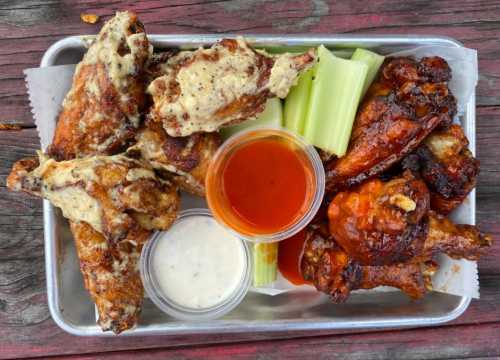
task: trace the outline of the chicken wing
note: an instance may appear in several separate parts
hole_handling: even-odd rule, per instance
[[[474,226],[453,224],[450,220],[429,211],[429,193],[424,183],[406,172],[403,177],[394,179],[385,183],[377,179],[371,180],[350,191],[337,194],[329,206],[328,213],[331,235],[348,255],[363,265],[386,265],[402,263],[412,260],[421,263],[432,259],[438,253],[444,253],[456,258],[477,259],[491,243],[491,237],[483,234]]]
[[[357,115],[353,128],[349,147],[347,153],[344,157],[330,161],[326,166],[327,184],[327,192],[338,191],[359,183],[382,172],[414,150],[432,130],[441,124],[450,124],[456,112],[456,102],[447,85],[452,73],[445,60],[438,57],[422,58],[418,62],[410,58],[390,58],[383,64],[378,78],[371,86]]]
[[[475,186],[477,177],[479,173],[479,161],[474,158],[468,148],[469,143],[461,127],[455,124],[443,129],[435,130],[429,135],[415,152],[407,156],[403,162],[403,167],[411,170],[422,177],[431,192],[431,209],[446,215],[462,203],[465,198]]]
[[[130,12],[119,12],[105,24],[97,37],[88,50],[83,59],[77,66],[71,89],[64,100],[52,144],[47,151],[49,155],[58,160],[68,160],[73,158],[98,154],[103,155],[111,155],[125,149],[134,138],[134,130],[140,125],[140,112],[143,108],[145,96],[144,68],[152,51],[142,25],[137,19],[136,15]]]
[[[164,171],[168,172],[167,177],[169,177],[182,189],[193,194],[200,196],[204,196],[205,192],[205,179],[209,163],[222,141],[218,133],[197,133],[184,137],[172,137],[167,134],[160,123],[149,120],[146,120],[146,127],[140,130],[136,137],[137,143],[126,151],[133,156],[136,152],[142,158],[149,162],[154,169],[160,172]]]
[[[335,241],[333,237],[329,232],[327,223],[310,224],[306,229],[306,239],[301,264],[301,271],[305,280],[309,281],[320,291],[330,295],[333,302],[338,303],[345,302],[353,290],[360,289],[370,289],[380,286],[392,286],[400,289],[412,298],[420,298],[432,287],[431,277],[437,267],[431,262],[424,263],[408,262],[399,264],[380,266],[363,266],[347,254]]]
[[[283,99],[295,83],[300,72],[312,66],[315,58],[313,50],[303,54],[296,55],[288,54],[272,55],[252,49],[241,37],[237,39],[225,39],[208,49],[200,49],[190,52],[184,51],[168,60],[164,75],[154,80],[148,87],[148,91],[153,97],[154,105],[150,113],[153,120],[162,123],[165,130],[171,136],[187,136],[196,132],[213,132],[223,126],[237,123],[253,117],[263,111],[267,98],[277,96]]]
[[[97,306],[99,314],[99,323],[103,330],[111,330],[118,333],[135,325],[142,304],[143,290],[138,267],[138,261],[143,244],[154,229],[167,229],[175,219],[179,205],[179,196],[175,186],[157,178],[153,170],[146,163],[121,155],[92,157],[58,162],[40,153],[39,160],[34,158],[20,160],[15,164],[6,184],[11,190],[22,191],[48,199],[56,206],[61,208],[64,216],[70,220],[71,229],[75,240],[85,284]]]

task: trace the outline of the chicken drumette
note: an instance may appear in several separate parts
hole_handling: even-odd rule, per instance
[[[301,266],[304,277],[312,282],[319,290],[332,295],[334,301],[340,302],[345,300],[351,290],[372,288],[378,286],[387,285],[399,288],[413,298],[421,297],[431,285],[430,276],[437,268],[435,257],[440,253],[444,253],[454,258],[477,259],[491,243],[491,238],[481,233],[474,225],[456,225],[444,217],[429,210],[429,193],[423,181],[414,177],[409,171],[402,176],[385,183],[378,179],[370,180],[351,190],[337,194],[328,208],[329,232],[325,223],[309,226]]]
[[[349,147],[345,156],[328,162],[326,166],[327,184],[327,191],[331,192],[341,190],[357,184],[384,171],[415,149],[434,128],[441,124],[450,124],[456,111],[456,102],[447,85],[451,77],[451,72],[446,61],[438,57],[429,57],[416,61],[411,58],[388,58],[382,67],[378,78],[371,86],[358,112],[353,128]]]

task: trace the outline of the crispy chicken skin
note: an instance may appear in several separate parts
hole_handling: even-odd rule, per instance
[[[371,86],[358,112],[353,128],[349,147],[345,157],[332,160],[326,164],[327,192],[338,191],[359,183],[382,172],[414,150],[434,128],[441,124],[450,124],[456,111],[456,102],[447,85],[452,73],[446,62],[438,57],[422,58],[419,62],[409,58],[390,58],[383,64],[378,78]]]
[[[60,207],[65,217],[69,219],[72,232],[74,236],[85,285],[97,306],[99,314],[99,323],[103,330],[109,330],[119,333],[134,326],[137,321],[143,298],[143,289],[138,268],[138,261],[142,247],[153,229],[166,230],[176,218],[179,202],[178,192],[175,186],[157,178],[153,170],[144,162],[128,158],[124,155],[100,156],[57,162],[40,153],[40,160],[34,158],[22,159],[16,163],[7,179],[7,186],[12,190],[25,192],[48,199],[56,206]]]
[[[479,161],[474,158],[468,148],[468,141],[461,126],[454,124],[444,129],[438,129],[432,132],[415,152],[407,156],[403,162],[403,167],[411,170],[415,173],[420,175],[427,185],[431,193],[431,209],[446,215],[459,206],[474,187],[479,173]]]
[[[71,90],[67,94],[62,106],[52,145],[48,149],[48,155],[58,160],[68,160],[73,158],[98,154],[103,155],[110,155],[124,150],[134,138],[134,130],[140,125],[140,112],[143,108],[145,96],[144,67],[152,51],[142,25],[137,19],[136,15],[130,12],[119,12],[106,23],[76,69]]]
[[[403,177],[397,178],[385,183],[377,179],[367,181],[355,189],[337,194],[328,208],[328,215],[331,234],[337,243],[345,250],[348,255],[363,265],[388,265],[412,261],[423,262],[432,259],[437,253],[444,253],[455,258],[477,259],[491,243],[491,238],[479,232],[476,227],[467,225],[455,225],[449,220],[429,210],[429,194],[424,183],[406,172]]]
[[[156,170],[161,173],[168,172],[170,178],[182,189],[195,195],[201,196],[205,196],[205,179],[210,161],[218,148],[222,142],[218,133],[197,133],[184,137],[172,137],[167,134],[160,123],[149,120],[147,120],[144,128],[139,131],[136,137],[137,141],[135,145],[126,151],[133,156],[139,156],[144,159]]]
[[[312,66],[315,58],[313,50],[299,55],[285,54],[271,55],[253,49],[241,38],[236,39],[225,39],[207,49],[200,49],[190,52],[184,51],[169,59],[164,69],[165,75],[154,80],[148,87],[148,91],[152,96],[154,105],[150,113],[153,120],[162,123],[165,130],[171,137],[186,136],[196,132],[213,132],[223,126],[237,123],[253,117],[263,111],[267,99],[276,96],[284,98],[295,83],[300,71]]]
[[[110,330],[117,334],[136,325],[143,301],[143,287],[138,268],[139,258],[143,246],[152,232],[139,228],[135,229],[119,242],[111,243],[100,233],[94,230],[87,222],[70,222],[71,230],[74,237],[84,283],[97,307],[99,316],[98,323],[104,331]]]
[[[310,224],[306,229],[306,240],[304,246],[303,256],[301,260],[301,271],[305,280],[309,281],[320,291],[330,295],[333,302],[341,303],[346,301],[352,290],[361,289],[370,289],[380,286],[392,286],[400,289],[412,298],[421,298],[431,286],[431,276],[435,269],[433,263],[422,264],[414,262],[408,262],[399,264],[380,266],[363,266],[347,254],[335,241],[333,237],[329,232],[327,221]]]

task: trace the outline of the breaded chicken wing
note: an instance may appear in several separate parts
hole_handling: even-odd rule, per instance
[[[147,161],[153,168],[161,173],[166,171],[168,176],[182,189],[195,195],[204,196],[205,192],[205,179],[210,161],[218,148],[222,142],[218,133],[195,133],[186,137],[172,137],[167,134],[160,123],[149,120],[147,120],[144,128],[139,131],[136,137],[137,143],[126,151],[132,156],[136,156],[136,154]]]
[[[125,149],[134,138],[134,131],[140,125],[140,112],[143,108],[145,95],[144,69],[152,50],[141,23],[137,19],[136,15],[130,12],[119,12],[105,24],[97,37],[88,50],[83,59],[77,66],[71,89],[64,100],[52,144],[48,150],[48,155],[58,160],[64,160],[97,154],[104,155],[114,154]]]
[[[253,117],[263,111],[267,99],[276,96],[284,98],[295,83],[300,71],[312,66],[315,58],[313,50],[303,54],[296,55],[288,54],[272,55],[252,49],[242,38],[236,39],[225,39],[207,49],[200,49],[191,52],[184,51],[169,59],[163,70],[166,74],[152,81],[147,90],[153,97],[154,105],[150,113],[152,119],[161,123],[168,134],[175,137],[186,136],[198,132],[213,132],[224,126],[237,123]]]
[[[378,78],[371,86],[358,112],[353,128],[349,147],[345,157],[332,160],[326,165],[327,185],[327,193],[344,189],[357,184],[386,170],[392,165],[414,150],[434,128],[441,124],[450,124],[456,111],[456,102],[447,85],[451,77],[451,72],[446,61],[437,56],[416,61],[410,58],[390,58],[383,64]]]

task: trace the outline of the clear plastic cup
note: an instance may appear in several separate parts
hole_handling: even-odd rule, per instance
[[[290,237],[302,230],[313,218],[317,212],[322,202],[325,189],[325,174],[323,165],[316,149],[299,136],[287,130],[279,128],[260,127],[237,133],[224,142],[213,157],[208,170],[206,181],[207,202],[216,220],[238,236],[253,242],[276,242]],[[307,161],[313,177],[312,184],[312,194],[307,201],[307,210],[291,224],[285,228],[273,233],[262,233],[247,231],[243,231],[241,226],[236,226],[237,218],[229,207],[221,205],[222,189],[221,170],[224,166],[225,162],[238,147],[245,143],[272,137],[278,137],[292,145],[295,151],[299,151]]]
[[[238,284],[229,296],[212,306],[203,308],[198,308],[188,307],[175,301],[162,291],[153,263],[153,255],[157,248],[158,242],[162,240],[167,235],[170,230],[177,226],[190,217],[206,217],[213,220],[212,215],[208,209],[189,209],[181,212],[178,218],[168,231],[160,232],[156,232],[143,248],[140,261],[140,271],[145,290],[148,295],[158,308],[169,315],[179,320],[196,321],[200,321],[213,319],[221,317],[234,309],[243,299],[248,291],[251,283],[252,271],[252,261],[250,249],[244,240],[236,237],[235,241],[240,241],[244,253],[243,257],[244,259],[243,270]],[[192,286],[192,284],[185,284],[185,286]]]

